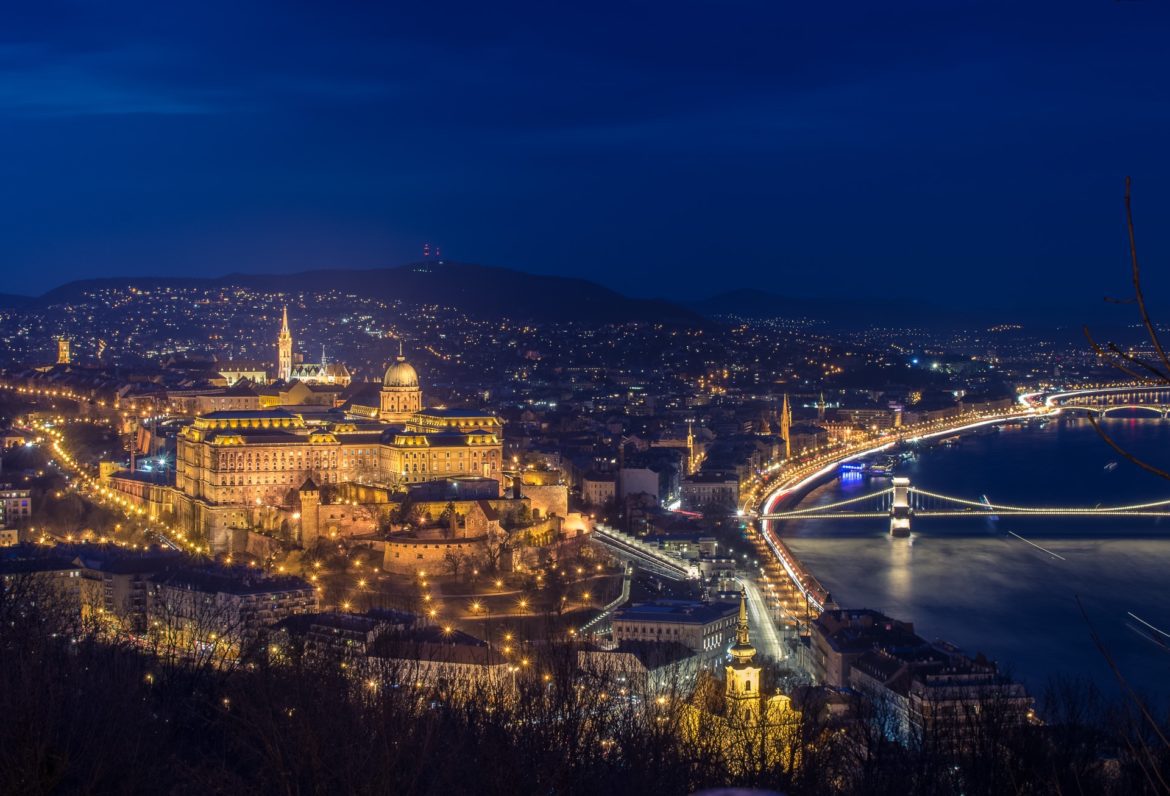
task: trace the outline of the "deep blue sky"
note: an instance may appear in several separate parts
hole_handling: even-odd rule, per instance
[[[629,293],[679,297],[756,284],[808,295],[946,295],[978,304],[1000,289],[1078,302],[1125,289],[1121,178],[1134,174],[1142,247],[1151,272],[1170,258],[1170,18],[1165,2],[843,2],[481,3],[104,3],[9,3],[0,30],[0,254],[9,292],[39,292],[73,278],[101,275],[216,273],[394,265],[418,258],[425,240],[453,259],[591,277]]]

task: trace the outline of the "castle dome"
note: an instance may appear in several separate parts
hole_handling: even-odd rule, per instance
[[[395,362],[390,365],[386,370],[383,382],[384,387],[418,388],[419,384],[417,372],[405,359],[400,345],[400,352]]]

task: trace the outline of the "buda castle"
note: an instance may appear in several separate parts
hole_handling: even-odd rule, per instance
[[[242,411],[216,411],[197,417],[177,435],[176,478],[172,503],[176,525],[204,539],[216,553],[232,549],[232,531],[256,526],[257,512],[281,514],[299,521],[303,494],[316,495],[318,490],[350,483],[396,491],[420,482],[463,477],[502,480],[502,428],[498,416],[475,410],[425,407],[418,376],[400,348],[396,360],[388,365],[380,385],[358,390],[340,406],[290,405]],[[294,375],[286,312],[278,344],[278,375]]]

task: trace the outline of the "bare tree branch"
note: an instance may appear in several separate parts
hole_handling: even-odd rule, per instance
[[[1110,360],[1111,365],[1124,372],[1136,379],[1143,380],[1151,377],[1130,369],[1115,360],[1122,360],[1133,364],[1148,371],[1151,376],[1161,381],[1170,381],[1170,374],[1164,373],[1151,364],[1132,354],[1122,351],[1117,344],[1110,342],[1104,349],[1095,339],[1086,325],[1083,332],[1095,353],[1103,359]]]
[[[1101,437],[1105,441],[1120,455],[1128,461],[1166,480],[1170,480],[1170,473],[1144,461],[1136,457],[1127,451],[1109,436],[1100,425],[1098,420],[1090,415],[1088,418],[1089,422]]]
[[[1120,685],[1131,701],[1135,704],[1150,727],[1165,747],[1170,748],[1170,742],[1160,726],[1150,713],[1146,705],[1133,690],[1116,664],[1105,645],[1098,635],[1081,602],[1078,594],[1075,599],[1083,620],[1088,628],[1092,641],[1104,659]],[[1151,760],[1151,768],[1161,785],[1163,791],[1170,792],[1170,786],[1162,775],[1156,761]],[[1153,757],[1151,752],[1143,740],[1142,747],[1147,758]]]
[[[1137,306],[1148,335],[1162,364],[1166,369],[1170,371],[1170,361],[1161,343],[1147,310],[1141,284],[1139,260],[1136,251],[1135,232],[1131,204],[1131,178],[1126,176],[1125,202],[1127,225],[1131,256],[1132,278]]]

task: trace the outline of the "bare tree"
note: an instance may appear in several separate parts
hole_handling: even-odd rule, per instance
[[[1092,349],[1102,360],[1133,379],[1153,385],[1170,385],[1170,360],[1148,309],[1142,284],[1141,270],[1136,247],[1136,239],[1131,198],[1131,178],[1126,176],[1124,198],[1130,259],[1130,267],[1133,297],[1122,300],[1109,300],[1115,303],[1131,304],[1136,308],[1143,330],[1153,350],[1153,357],[1144,357],[1125,349],[1115,342],[1098,343],[1087,326],[1082,329]],[[1118,443],[1105,431],[1098,418],[1090,414],[1088,419],[1098,434],[1122,457],[1145,470],[1170,481],[1170,472],[1135,456]]]

